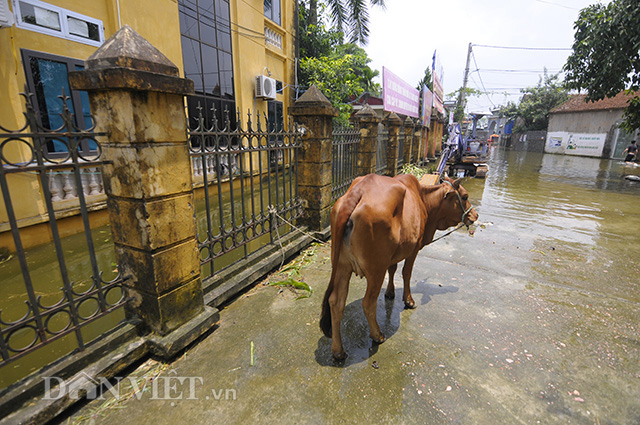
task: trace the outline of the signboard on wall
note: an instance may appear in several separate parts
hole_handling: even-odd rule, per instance
[[[384,110],[411,117],[419,118],[419,91],[388,70],[387,68],[383,67],[383,104]]]
[[[545,147],[545,153],[557,153],[571,155],[597,157],[601,157],[606,139],[606,133],[581,133],[559,132],[548,132]]]
[[[433,94],[425,84],[422,91],[422,121],[423,125],[427,127],[430,126],[431,113],[433,104]]]
[[[444,71],[439,59],[439,55],[437,55],[437,51],[434,51],[432,67],[433,95],[433,106],[442,116],[444,113],[444,92],[443,83]]]

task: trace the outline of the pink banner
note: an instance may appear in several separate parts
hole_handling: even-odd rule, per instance
[[[440,114],[444,114],[444,107],[443,103],[444,97],[444,91],[442,83],[439,77],[438,77],[434,71],[433,76],[433,85],[434,99],[433,103],[435,108]]]
[[[419,118],[419,91],[395,75],[383,66],[383,103],[385,111],[391,111],[402,115]]]
[[[422,119],[423,125],[428,127],[430,124],[431,114],[433,103],[433,93],[429,89],[426,84],[423,86],[422,97]]]

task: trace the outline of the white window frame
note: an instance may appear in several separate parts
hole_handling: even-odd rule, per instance
[[[37,0],[13,0],[13,8],[17,27],[37,32],[44,34],[66,39],[98,47],[104,43],[104,26],[102,21],[97,19],[93,18],[65,9]],[[20,2],[26,3],[33,6],[49,10],[58,14],[60,29],[59,31],[41,26],[28,23],[22,20],[22,14],[20,8]],[[69,31],[68,18],[73,18],[87,22],[98,26],[100,40],[98,41],[71,34]]]

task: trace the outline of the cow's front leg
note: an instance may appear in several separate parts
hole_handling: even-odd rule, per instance
[[[405,260],[402,272],[403,278],[404,287],[403,292],[403,301],[406,309],[414,309],[416,306],[415,302],[411,296],[410,283],[412,271],[417,254],[416,252]]]
[[[385,271],[383,269],[381,272],[376,274],[371,278],[367,277],[367,289],[364,297],[362,303],[365,315],[368,321],[370,330],[370,335],[374,342],[379,343],[384,342],[385,338],[381,331],[376,318],[377,304],[377,299],[383,283]]]
[[[385,293],[385,298],[390,299],[394,299],[395,297],[394,275],[397,269],[397,263],[392,265],[388,268],[388,284],[387,289]]]

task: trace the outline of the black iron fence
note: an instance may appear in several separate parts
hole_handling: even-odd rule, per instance
[[[387,149],[389,133],[388,128],[382,123],[378,124],[377,143],[376,166],[376,173],[382,175],[386,174],[387,166]]]
[[[405,128],[403,123],[400,127],[399,131],[398,144],[398,148],[396,153],[397,157],[397,170],[401,170],[405,162],[404,159],[404,155],[405,133]]]
[[[358,146],[360,142],[360,133],[358,129],[350,126],[342,126],[334,124],[332,138],[332,201],[336,200],[346,192],[352,181],[358,176]]]
[[[201,188],[196,191],[197,204],[196,211],[197,231],[203,280],[210,277],[223,268],[243,258],[292,229],[286,222],[293,223],[302,213],[302,203],[298,193],[297,163],[300,144],[300,134],[293,122],[289,122],[288,129],[283,125],[268,125],[269,121],[266,116],[262,121],[258,115],[255,130],[249,114],[244,129],[239,111],[233,118],[225,110],[223,122],[218,122],[216,110],[205,119],[202,109],[198,107],[198,117],[190,117],[191,124],[196,126],[188,131],[190,153],[196,186]]]
[[[88,342],[102,333],[83,332],[86,325],[106,316],[124,304],[123,278],[114,262],[113,247],[109,247],[110,254],[97,256],[96,235],[91,230],[86,194],[96,193],[96,174],[104,163],[96,138],[105,134],[79,129],[67,105],[69,99],[63,91],[61,96],[63,125],[55,130],[40,126],[29,95],[24,95],[26,102],[25,125],[15,131],[0,127],[0,184],[3,204],[2,224],[10,229],[14,250],[6,250],[3,265],[2,297],[0,301],[0,366],[21,357],[70,334],[74,335],[76,349],[83,350]],[[39,270],[44,266],[37,255],[23,245],[24,215],[29,208],[40,210],[41,221],[46,227],[39,236],[49,234],[55,255],[54,263],[46,265],[46,271]],[[63,175],[68,184],[64,187],[76,187],[73,191],[65,190],[77,197],[83,238],[82,242],[74,241],[72,247],[61,233],[59,222],[65,214],[55,203],[63,198],[56,191],[55,179]],[[78,261],[79,255],[84,267],[70,269],[69,264]],[[12,267],[16,271],[14,276],[7,271]],[[108,241],[110,235],[99,235]]]

